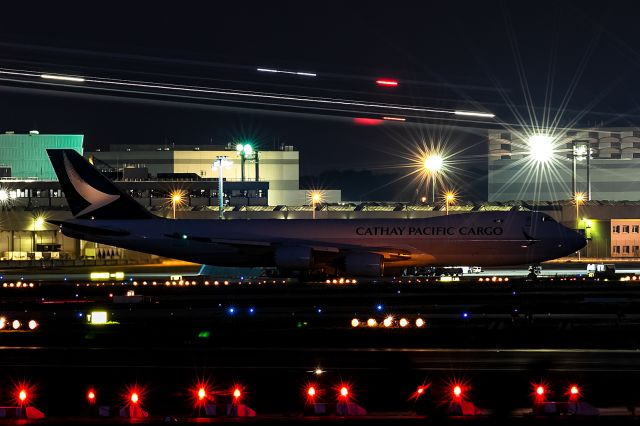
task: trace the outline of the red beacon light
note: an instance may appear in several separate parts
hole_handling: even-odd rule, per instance
[[[90,389],[87,394],[87,399],[90,403],[94,403],[96,399],[96,395],[94,390]]]
[[[343,385],[340,389],[340,397],[347,399],[349,395],[349,391],[348,387],[344,386]]]
[[[233,394],[234,402],[237,403],[240,401],[242,394],[242,393],[239,387],[236,387],[233,391],[232,396]]]
[[[22,389],[19,391],[18,398],[21,404],[25,404],[26,401],[28,397],[27,391],[24,389]]]
[[[575,397],[576,397],[580,394],[580,390],[578,386],[574,385],[572,385],[569,390],[569,392],[570,396]]]
[[[541,396],[543,396],[546,392],[546,390],[543,385],[542,387],[541,385],[536,387],[536,395]]]
[[[199,401],[203,401],[207,397],[207,393],[204,387],[200,387],[197,392],[197,396]]]
[[[307,390],[307,393],[308,397],[313,398],[316,396],[316,390],[314,386],[309,386]]]
[[[136,404],[139,402],[139,396],[137,392],[133,392],[132,394],[131,392],[130,399],[131,403]]]
[[[452,391],[455,398],[460,398],[462,395],[462,389],[460,385],[457,385],[453,387]]]
[[[423,395],[425,390],[423,386],[419,386],[416,391],[417,396],[418,395]]]

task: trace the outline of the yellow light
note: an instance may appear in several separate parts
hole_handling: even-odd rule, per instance
[[[182,199],[182,198],[181,194],[177,193],[175,193],[171,198],[173,203],[180,203]]]
[[[353,318],[351,322],[351,326],[354,327],[354,328],[359,326],[359,324],[360,324],[358,319],[357,318]]]
[[[105,311],[93,311],[90,316],[90,320],[91,324],[95,325],[98,324],[106,324],[107,322],[107,312]]]
[[[41,215],[34,217],[33,222],[34,230],[41,230],[45,223],[45,217]]]
[[[424,169],[431,174],[434,174],[438,172],[442,169],[444,162],[442,155],[435,153],[430,153],[424,160]]]
[[[90,279],[93,280],[104,280],[109,279],[109,273],[107,272],[91,272],[90,275]]]
[[[456,198],[456,193],[451,191],[445,193],[445,200],[446,202],[451,204],[451,203],[455,202]]]
[[[30,320],[28,324],[29,329],[32,330],[36,329],[37,328],[39,324],[34,320]]]
[[[577,192],[574,197],[574,202],[577,204],[581,204],[585,202],[586,196],[583,192]]]
[[[423,327],[425,323],[423,319],[421,318],[417,318],[415,324],[417,325],[415,326],[419,328]]]
[[[384,319],[383,323],[384,327],[390,327],[393,323],[393,318],[392,316],[388,316],[388,317]]]
[[[16,329],[20,328],[21,324],[19,320],[14,320],[12,323],[12,327],[14,330],[18,330]]]
[[[369,327],[373,327],[377,326],[377,321],[373,318],[369,318],[367,322],[367,324]]]
[[[405,328],[408,324],[408,320],[404,318],[402,318],[399,323],[401,327]]]

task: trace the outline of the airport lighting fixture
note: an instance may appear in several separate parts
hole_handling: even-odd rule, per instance
[[[529,156],[535,163],[544,164],[550,161],[554,154],[553,138],[546,134],[536,134],[528,137],[527,141]]]
[[[4,204],[8,202],[10,197],[9,196],[9,192],[5,189],[0,189],[0,204]]]
[[[71,82],[78,82],[80,83],[85,82],[85,78],[81,77],[71,76],[66,75],[46,74],[41,74],[40,77],[44,79]]]
[[[456,200],[456,193],[452,191],[446,191],[444,195],[446,210],[446,214],[447,216],[449,212],[449,208],[450,204],[454,204]]]
[[[424,159],[423,164],[424,171],[426,172],[432,184],[432,199],[435,205],[435,197],[436,175],[441,172],[444,164],[443,156],[436,152],[431,152],[433,153],[428,153]]]
[[[223,169],[231,167],[232,163],[226,156],[218,156],[212,165],[212,168],[215,172],[216,168],[219,172],[218,190],[219,208],[219,219],[224,219],[224,203],[223,180]]]
[[[174,192],[171,197],[171,199],[173,210],[173,219],[176,219],[176,206],[177,204],[181,204],[182,200],[182,194],[178,192]]]
[[[316,215],[316,206],[317,204],[322,202],[322,195],[320,192],[316,191],[311,191],[308,196],[311,201],[312,209],[312,219],[314,219],[315,221]]]

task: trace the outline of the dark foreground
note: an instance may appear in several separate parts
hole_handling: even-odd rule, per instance
[[[510,424],[588,422],[609,424],[635,422],[630,410],[640,401],[640,290],[631,282],[560,281],[533,283],[512,280],[508,283],[415,283],[342,286],[281,284],[209,286],[76,285],[72,283],[42,282],[32,288],[2,288],[1,312],[9,321],[0,335],[0,401],[11,406],[20,383],[29,388],[32,404],[46,413],[45,423],[79,424],[89,422],[116,423],[133,421],[124,418],[92,419],[97,409],[86,401],[89,388],[96,392],[96,405],[126,406],[132,391],[140,392],[140,405],[151,414],[142,422],[297,423],[423,424],[427,422],[490,424],[508,419]],[[544,384],[546,401],[567,402],[569,385],[579,385],[581,399],[603,409],[598,419],[565,415],[531,417],[534,387]],[[211,403],[232,403],[232,389],[242,388],[241,400],[258,412],[257,418],[243,419],[223,417],[196,420],[198,383],[205,383]],[[349,388],[348,398],[368,410],[366,417],[303,417],[309,385],[317,388],[316,402],[337,403],[342,386]],[[461,384],[465,398],[484,410],[485,415],[468,418],[448,418],[443,408],[452,402],[452,388]],[[6,331],[14,318],[25,324],[32,318],[41,325],[34,331]],[[89,325],[86,315],[96,310],[107,310],[111,324]],[[145,296],[141,303],[115,303],[113,296],[124,295],[128,289]],[[420,386],[429,386],[429,411],[415,391]],[[392,327],[381,325],[387,316],[394,316]],[[375,327],[365,326],[370,317],[379,324]],[[422,328],[415,325],[417,317],[426,321]],[[399,319],[406,318],[409,324],[400,328]],[[355,317],[361,322],[356,328],[351,323]]]

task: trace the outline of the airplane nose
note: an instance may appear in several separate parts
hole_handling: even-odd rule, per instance
[[[573,252],[579,251],[587,245],[587,240],[585,236],[575,230],[571,229],[570,231],[570,235],[568,239],[568,244],[571,248]]]

